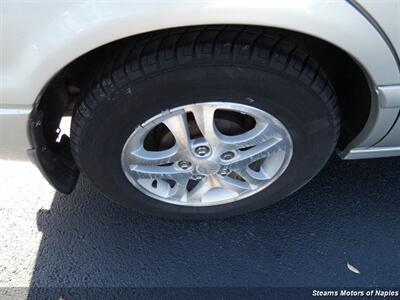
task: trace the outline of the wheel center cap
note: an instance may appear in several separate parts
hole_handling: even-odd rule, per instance
[[[219,171],[220,167],[218,163],[210,161],[205,161],[207,162],[202,163],[197,167],[197,171],[201,174],[205,175],[209,175],[217,173]]]

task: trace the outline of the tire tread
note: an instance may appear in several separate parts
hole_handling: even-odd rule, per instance
[[[85,138],[85,128],[101,105],[107,101],[112,101],[115,94],[130,82],[144,79],[151,74],[169,69],[181,65],[195,63],[220,62],[247,63],[257,67],[270,66],[274,71],[299,81],[310,89],[321,98],[324,102],[332,117],[335,139],[332,143],[332,149],[336,146],[340,129],[340,115],[334,89],[327,76],[318,63],[306,50],[302,49],[296,41],[284,36],[280,33],[271,32],[260,27],[232,25],[214,25],[212,26],[199,26],[187,28],[180,28],[146,34],[130,39],[122,44],[109,55],[109,59],[105,59],[99,68],[98,74],[85,88],[78,106],[74,115],[71,127],[71,150],[76,163],[82,171],[82,164],[80,158],[80,146]]]

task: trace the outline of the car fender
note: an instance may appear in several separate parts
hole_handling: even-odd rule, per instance
[[[76,58],[98,47],[119,39],[151,31],[182,26],[213,24],[242,24],[268,26],[304,33],[324,40],[344,50],[361,66],[369,80],[372,90],[385,86],[400,84],[400,74],[396,61],[387,45],[380,35],[362,14],[346,1],[262,1],[209,0],[189,1],[135,1],[112,4],[97,0],[92,1],[78,1],[59,3],[22,3],[7,2],[3,4],[2,19],[6,26],[1,38],[2,52],[1,77],[2,82],[1,91],[3,107],[0,114],[10,107],[15,110],[22,111],[29,110],[51,79],[63,68]],[[387,120],[395,115],[396,108],[384,115]],[[384,124],[376,135],[386,130],[389,124]],[[27,139],[18,144],[18,148],[27,143]],[[1,134],[8,135],[3,128]],[[364,145],[369,144],[363,138]]]

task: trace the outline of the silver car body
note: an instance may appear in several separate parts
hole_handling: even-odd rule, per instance
[[[338,151],[340,156],[345,159],[395,156],[400,154],[400,0],[377,1],[359,0],[358,2],[341,0],[331,1],[282,1],[248,0],[138,1],[108,2],[92,0],[92,1],[37,2],[1,1],[1,47],[0,158],[22,160],[27,159],[26,150],[31,147],[28,140],[27,125],[30,112],[51,79],[63,68],[78,57],[112,41],[150,31],[183,26],[211,24],[242,24],[268,26],[307,34],[331,43],[348,53],[361,67],[367,77],[372,95],[372,103],[369,118],[364,128],[344,150]]]

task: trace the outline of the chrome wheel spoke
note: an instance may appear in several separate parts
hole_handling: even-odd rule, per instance
[[[242,169],[246,167],[253,162],[254,162],[267,157],[275,151],[277,150],[282,139],[274,137],[265,142],[245,151],[240,151],[239,157],[230,165],[233,170],[238,170]]]
[[[166,179],[172,180],[176,182],[182,182],[189,179],[191,173],[190,170],[179,170],[174,166],[150,166],[134,165],[130,165],[130,172],[134,173],[140,178],[162,179]]]
[[[228,177],[224,177],[216,174],[208,176],[198,183],[195,188],[188,193],[188,197],[190,202],[195,203],[201,203],[204,195],[211,190],[216,188],[220,188],[228,190],[233,192],[239,194],[244,191],[250,189],[250,185],[246,183],[239,180]]]
[[[154,180],[152,187],[154,191],[158,188],[165,190],[167,185],[168,189],[168,197],[174,198],[178,201],[186,201],[187,186],[192,172],[183,170],[178,170],[173,166],[141,166],[135,165],[131,167],[131,172],[139,179],[150,179]],[[172,187],[170,186],[171,182],[175,185]]]
[[[252,174],[253,172],[256,173],[255,171],[251,172],[248,167],[236,171],[242,178],[246,182],[248,183],[251,189],[256,189],[256,188],[266,182],[264,181],[269,179],[262,171],[256,172],[259,173],[256,175],[262,175],[256,177],[255,174]]]
[[[174,136],[176,141],[177,147],[179,151],[185,151],[189,149],[190,137],[189,129],[188,126],[187,121],[186,114],[184,110],[180,111],[179,111],[169,118],[163,121],[163,123],[167,126]]]
[[[180,178],[180,180],[176,182],[175,186],[174,186],[172,195],[171,196],[179,201],[184,202],[188,202],[187,198],[188,200],[187,194],[188,196],[187,186],[189,181],[189,177],[185,177],[187,178]]]
[[[197,184],[188,194],[188,198],[191,203],[201,203],[201,200],[203,196],[204,195],[209,191],[212,189],[212,185],[208,177],[206,177]]]
[[[250,187],[248,183],[226,176],[213,175],[210,179],[214,187],[217,187],[226,189],[234,192],[238,194],[249,189],[250,189]]]
[[[147,151],[142,147],[137,150],[133,152],[128,152],[126,155],[126,162],[129,166],[132,165],[136,165],[155,166],[172,163],[178,159],[178,155],[176,147],[167,150],[161,151]]]
[[[254,128],[244,133],[238,135],[232,136],[223,136],[222,142],[223,142],[226,149],[239,149],[243,148],[252,147],[263,143],[269,140],[274,132],[273,124],[258,122]]]
[[[281,139],[286,136],[286,129],[282,128],[273,122],[262,122],[260,121],[256,123],[255,127],[248,131],[244,133],[238,135],[232,136],[223,136],[222,141],[226,150],[239,150],[245,148],[250,148],[255,146],[259,146],[268,143],[272,139]]]
[[[208,143],[212,147],[216,147],[219,145],[220,141],[218,136],[217,129],[214,122],[214,114],[216,110],[214,106],[206,105],[195,105],[191,110],[194,116],[196,122],[202,134]]]

